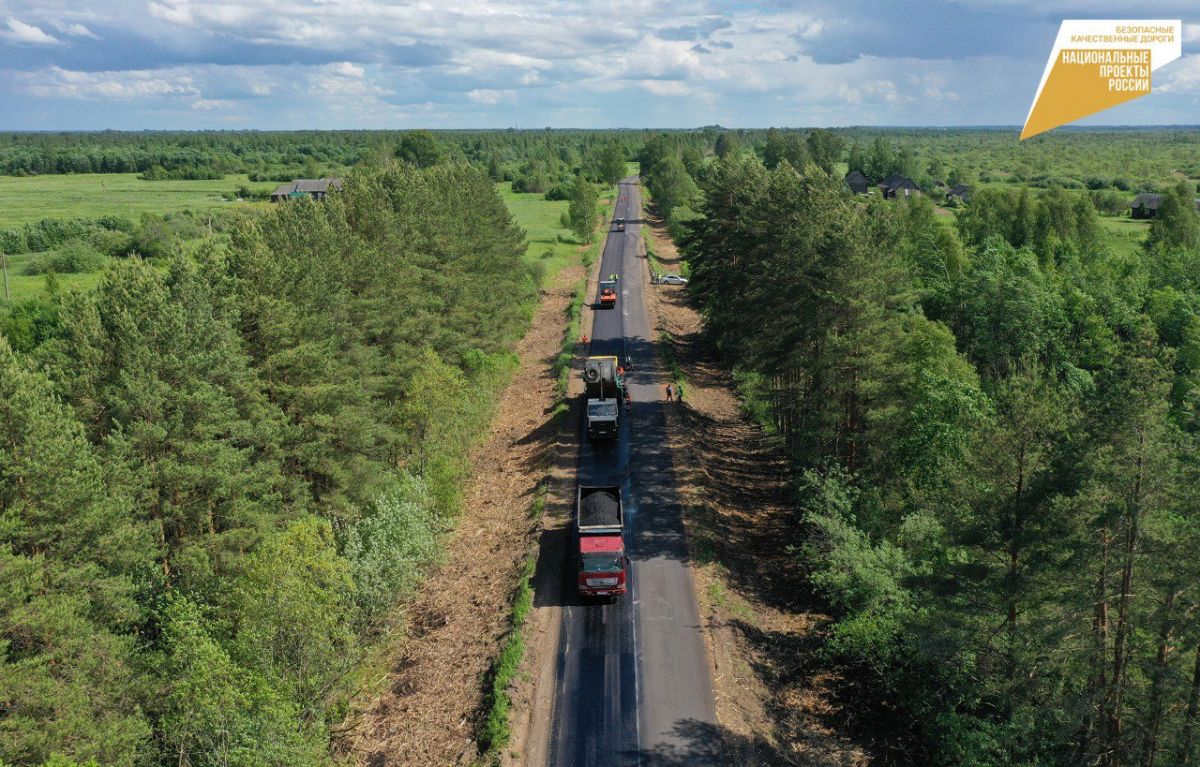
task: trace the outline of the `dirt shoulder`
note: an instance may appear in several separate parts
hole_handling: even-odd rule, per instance
[[[673,350],[685,377],[685,403],[668,411],[668,424],[695,570],[695,584],[712,667],[719,719],[730,765],[866,765],[872,761],[867,747],[842,734],[854,730],[838,700],[844,681],[820,663],[816,653],[829,618],[814,607],[794,557],[785,550],[799,529],[789,499],[790,476],[786,458],[774,440],[742,413],[732,380],[700,343],[701,318],[684,303],[683,289],[653,285],[647,299],[657,333],[670,332]],[[679,257],[661,222],[649,217],[655,253],[667,271],[679,272]]]
[[[566,312],[575,288],[585,273],[581,265],[563,268],[544,291],[529,331],[516,347],[522,365],[501,397],[489,436],[475,454],[474,473],[465,494],[464,511],[446,545],[443,564],[430,574],[408,614],[407,634],[389,663],[384,692],[364,707],[349,746],[358,763],[372,767],[399,765],[463,765],[475,762],[483,683],[510,625],[511,596],[541,521],[528,516],[536,493],[554,460],[559,420],[554,415],[556,392],[552,364],[560,349],[566,324]]]

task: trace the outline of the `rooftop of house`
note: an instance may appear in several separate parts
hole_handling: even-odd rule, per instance
[[[283,196],[295,194],[327,193],[330,189],[337,190],[342,190],[342,179],[335,177],[330,178],[310,179],[297,179],[281,185],[274,190],[271,196]]]

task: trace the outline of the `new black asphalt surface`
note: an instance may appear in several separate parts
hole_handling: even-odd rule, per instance
[[[650,324],[643,299],[644,271],[638,251],[641,206],[636,177],[620,182],[614,215],[628,221],[624,233],[610,227],[600,266],[602,280],[618,273],[619,298],[615,309],[595,310],[590,354],[633,358],[635,370],[626,378],[634,402],[615,442],[590,443],[582,432],[577,474],[579,484],[621,485],[626,515],[626,547],[631,559],[628,594],[609,602],[581,600],[576,594],[574,557],[566,556],[561,592],[564,596],[548,760],[550,765],[613,767],[621,765],[713,765],[721,763],[713,690],[688,559],[663,409],[667,377],[654,353]]]

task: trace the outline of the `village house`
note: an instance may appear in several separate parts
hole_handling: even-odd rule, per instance
[[[1163,194],[1143,193],[1136,196],[1130,204],[1130,216],[1135,219],[1156,219],[1164,198]],[[1196,198],[1195,203],[1198,211],[1200,211],[1200,198]]]
[[[856,194],[868,194],[870,183],[868,178],[857,169],[848,173],[845,177],[845,182],[852,192]]]
[[[947,203],[957,203],[959,204],[969,202],[971,194],[971,186],[964,184],[958,184],[950,188],[946,193]]]
[[[272,202],[279,202],[284,200],[302,198],[307,196],[317,200],[323,200],[330,191],[340,191],[342,187],[342,178],[333,178],[309,179],[298,179],[279,186],[272,192],[271,197]]]
[[[910,178],[899,173],[893,173],[879,185],[883,193],[884,199],[890,199],[899,196],[907,197],[921,194],[920,187]]]

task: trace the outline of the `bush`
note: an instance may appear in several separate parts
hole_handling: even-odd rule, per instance
[[[699,218],[698,214],[690,208],[686,206],[681,206],[672,210],[667,220],[667,229],[669,234],[674,242],[681,243],[686,233],[685,223]]]
[[[136,228],[136,224],[132,219],[120,216],[112,215],[107,215],[96,219],[96,223],[101,227],[108,230],[128,233],[132,233]]]
[[[221,171],[211,167],[199,166],[184,166],[168,170],[159,165],[154,165],[140,173],[138,178],[142,180],[154,181],[163,180],[219,180],[224,178],[225,174]]]
[[[77,240],[65,245],[53,254],[29,262],[24,269],[26,275],[39,275],[51,270],[58,273],[71,274],[98,271],[104,265],[104,256],[97,252],[85,242]]]
[[[26,241],[23,234],[20,230],[0,230],[0,251],[10,254],[24,253],[28,250]]]
[[[373,511],[352,525],[346,534],[343,549],[355,582],[359,608],[365,623],[369,623],[395,603],[398,597],[409,595],[417,585],[424,566],[431,562],[437,552],[438,521],[433,508],[433,500],[424,479],[405,474],[394,492],[376,501]]]
[[[571,199],[572,191],[572,185],[561,183],[556,184],[545,193],[545,199],[551,201],[561,201]]]
[[[143,219],[133,236],[130,250],[147,259],[166,258],[173,254],[180,244],[176,235],[164,217],[146,215]]]
[[[91,234],[89,241],[93,249],[105,255],[112,257],[122,257],[128,255],[132,248],[133,239],[131,235],[120,230],[99,229]]]

